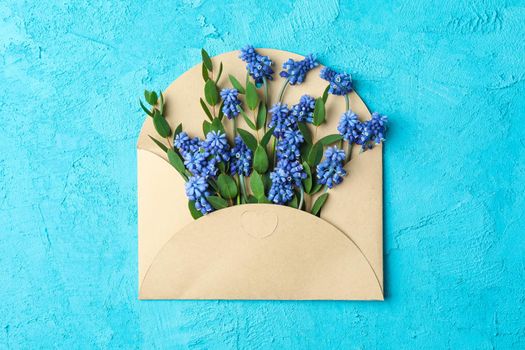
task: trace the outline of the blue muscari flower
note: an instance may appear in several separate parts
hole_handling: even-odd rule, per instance
[[[277,147],[277,160],[276,168],[270,174],[270,178],[272,182],[268,198],[275,203],[280,204],[286,204],[291,200],[294,194],[293,190],[294,186],[302,186],[301,181],[307,177],[305,170],[299,160],[300,156],[300,146],[305,141],[299,130],[287,129],[282,133],[282,137],[279,141]]]
[[[325,152],[324,159],[321,163],[317,165],[317,175],[318,183],[325,184],[328,188],[332,188],[343,181],[343,178],[347,173],[343,167],[343,163],[345,158],[345,152],[341,150],[336,147],[329,147]]]
[[[349,142],[362,145],[364,141],[363,138],[364,123],[359,120],[357,115],[351,111],[346,111],[341,117],[340,121],[338,125],[337,129],[342,136],[344,140]]]
[[[379,144],[385,140],[385,135],[387,127],[388,117],[380,114],[376,112],[374,112],[371,119],[365,123],[363,134],[365,137],[368,148],[372,148],[374,143]]]
[[[312,123],[313,121],[313,114],[315,106],[315,99],[308,95],[304,95],[300,98],[300,102],[292,107],[292,114],[299,122],[303,122]]]
[[[222,110],[229,120],[235,117],[239,114],[241,101],[238,98],[238,91],[235,89],[228,89],[226,88],[221,90],[220,95],[223,101],[223,105]]]
[[[320,77],[325,80],[326,80],[330,83],[328,93],[336,95],[345,95],[351,92],[353,88],[352,85],[352,79],[350,74],[346,73],[340,73],[335,71],[328,67],[324,67],[320,73]]]
[[[252,162],[252,152],[246,145],[240,136],[235,136],[235,144],[231,151],[230,160],[230,172],[232,175],[237,174],[247,176],[249,176],[252,170],[251,166]]]
[[[268,196],[269,200],[277,204],[284,204],[288,203],[292,199],[294,195],[293,188],[293,180],[291,176],[284,168],[276,167],[273,172],[270,173],[270,177],[272,184]]]
[[[242,49],[239,57],[245,62],[247,63],[246,68],[247,70],[254,80],[256,84],[262,84],[265,77],[268,80],[273,80],[272,74],[274,73],[271,67],[273,63],[268,56],[264,56],[259,54],[251,45],[249,45]]]
[[[184,154],[184,165],[192,174],[208,178],[209,177],[215,177],[218,171],[217,166],[217,158],[209,158],[207,153],[199,151],[194,152],[188,152]]]
[[[227,140],[225,133],[218,131],[210,131],[206,136],[206,140],[202,142],[202,147],[207,156],[211,156],[221,161],[228,161],[230,157],[230,147]]]
[[[287,79],[291,85],[301,84],[305,79],[307,73],[312,69],[318,66],[319,64],[313,54],[310,54],[305,57],[305,59],[300,61],[295,61],[291,58],[283,63],[283,71],[280,72],[280,76]]]
[[[302,186],[302,180],[306,179],[307,175],[302,165],[299,160],[280,159],[277,163],[277,168],[284,170],[285,173],[288,174],[288,179],[293,184],[298,187]]]
[[[275,127],[273,134],[276,138],[281,138],[285,131],[289,129],[297,129],[297,121],[288,108],[286,104],[276,103],[269,111],[272,115],[271,119],[269,123],[269,127],[271,128]]]
[[[188,199],[195,202],[195,206],[204,216],[210,212],[214,210],[211,205],[207,200],[207,198],[210,194],[209,185],[206,178],[201,176],[191,176],[185,185],[185,189]]]
[[[277,156],[278,160],[282,159],[295,160],[300,157],[300,149],[301,145],[304,141],[303,137],[299,130],[287,129],[283,134],[277,145]]]
[[[175,136],[173,144],[183,156],[189,152],[194,152],[198,151],[200,147],[201,141],[198,137],[192,138],[189,137],[186,132],[181,132]]]

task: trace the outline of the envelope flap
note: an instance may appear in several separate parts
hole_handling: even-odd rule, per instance
[[[175,233],[155,258],[145,276],[140,291],[140,299],[288,299],[307,300],[311,299],[358,300],[368,299],[383,300],[382,290],[373,270],[359,248],[343,233],[325,221],[302,211],[282,206],[257,204],[231,207],[213,213],[192,223]]]

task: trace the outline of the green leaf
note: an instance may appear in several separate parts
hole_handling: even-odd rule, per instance
[[[206,67],[203,62],[203,64],[201,64],[202,76],[203,80],[206,82],[208,79],[209,81],[209,75],[208,71]]]
[[[306,193],[310,193],[310,192],[312,188],[312,175],[310,166],[306,163],[308,162],[303,162],[303,167],[307,176],[306,179],[303,180],[303,183],[304,189]]]
[[[305,123],[301,122],[299,122],[298,125],[299,130],[301,133],[304,139],[307,144],[312,144],[312,138],[311,133],[308,127]]]
[[[203,126],[202,126],[204,137],[212,130],[212,124],[209,122],[205,120],[204,122],[203,120]]]
[[[201,54],[203,63],[205,66],[209,71],[213,71],[213,65],[209,55],[203,47],[201,50]]]
[[[313,119],[313,124],[317,126],[321,125],[325,120],[325,107],[324,102],[322,98],[317,98],[315,103]]]
[[[174,132],[174,136],[176,136],[180,133],[181,133],[183,128],[182,123],[180,123],[176,128]]]
[[[314,203],[312,207],[311,212],[314,215],[318,215],[320,212],[328,197],[328,193],[322,193],[324,194],[320,195]]]
[[[149,135],[148,135],[155,143],[160,148],[165,152],[167,152],[168,148],[166,145],[165,145],[160,141]]]
[[[321,143],[317,141],[312,147],[309,152],[307,161],[310,166],[314,167],[318,165],[322,158],[323,152],[323,147]]]
[[[256,128],[257,126],[257,130],[262,129],[266,123],[267,113],[266,105],[264,103],[260,102],[259,105],[259,107],[257,115],[257,120],[256,118],[257,123]]]
[[[265,174],[261,174],[265,188],[266,189],[270,188],[270,187],[272,183],[270,176],[271,175],[267,173]]]
[[[205,98],[208,104],[212,106],[216,105],[218,103],[219,99],[219,94],[215,82],[211,80],[207,80],[205,84],[204,91],[205,89]]]
[[[317,142],[321,143],[323,146],[327,146],[334,143],[339,141],[343,139],[342,135],[338,134],[330,134],[332,135],[328,135],[322,138]]]
[[[260,198],[264,196],[265,194],[265,189],[263,181],[261,175],[257,172],[255,171],[254,170],[250,176],[250,185],[252,192],[256,198]]]
[[[256,138],[250,133],[244,129],[238,128],[238,132],[241,137],[248,148],[254,152],[255,152],[258,147]]]
[[[224,63],[220,62],[220,65],[218,74],[215,80],[215,83],[218,84],[218,82],[221,77],[223,70],[223,64]]]
[[[170,126],[169,125],[163,116],[157,111],[154,115],[153,120],[154,126],[156,130],[161,137],[165,138],[169,136],[171,132]]]
[[[186,169],[184,165],[183,161],[179,154],[172,149],[168,149],[167,152],[168,159],[170,164],[182,175],[185,180],[187,180],[187,176],[185,175]]]
[[[216,196],[208,196],[207,198],[208,202],[212,205],[214,209],[218,210],[229,207],[228,206],[228,202],[224,199],[220,197]]]
[[[237,196],[238,192],[238,190],[237,185],[235,181],[231,176],[224,174],[220,174],[217,180],[217,183],[221,196],[228,199],[231,199]]]
[[[272,204],[274,203],[270,201],[266,196],[261,196],[263,197],[258,198],[258,203],[265,204]]]
[[[153,106],[156,105],[158,99],[158,95],[157,94],[155,91],[151,91],[145,90],[144,93],[145,98],[148,103]]]
[[[217,164],[217,168],[218,166],[220,172],[223,173],[225,173],[225,164],[223,162],[220,162]]]
[[[154,115],[154,113],[145,106],[139,98],[139,102],[141,107],[145,113],[151,117],[155,116]]]
[[[258,201],[256,197],[252,195],[249,195],[247,199],[247,202],[250,204],[254,204],[258,203]]]
[[[269,141],[272,136],[275,129],[275,127],[274,127],[270,129],[263,135],[263,136],[260,141],[261,146],[265,147],[268,145]]]
[[[255,125],[251,120],[247,114],[243,111],[241,109],[241,113],[243,117],[243,118],[248,125],[252,130],[256,130],[256,126]]]
[[[211,124],[211,130],[214,131],[219,131],[224,132],[224,127],[222,124],[221,120],[217,118],[214,118]]]
[[[313,146],[307,143],[303,143],[300,150],[302,159],[307,161],[311,148]]]
[[[250,110],[255,110],[258,105],[259,101],[259,99],[256,88],[254,84],[250,82],[248,82],[246,88],[246,101],[247,105]]]
[[[234,76],[230,74],[229,77],[230,82],[231,82],[233,87],[241,94],[245,94],[245,92],[246,92],[244,88],[241,84]]]
[[[210,120],[211,122],[213,119],[213,117],[208,107],[202,98],[200,98],[200,104],[205,113]]]
[[[328,90],[329,92],[330,85],[327,85],[327,86],[324,91],[322,97],[322,99],[325,105],[326,105],[327,100],[329,95],[328,94]]]
[[[298,199],[296,194],[295,193],[292,199],[288,204],[288,206],[293,207],[291,208],[296,208],[297,210],[298,206]]]
[[[310,195],[316,194],[318,192],[322,189],[323,185],[319,183],[316,183],[313,187],[310,193]]]
[[[196,209],[194,201],[188,201],[188,207],[191,215],[194,220],[195,218],[195,220],[203,216],[203,215],[200,211]]]
[[[214,192],[218,193],[219,191],[218,187],[214,179],[210,178],[208,182],[208,183],[212,188]]]
[[[267,154],[265,148],[260,145],[258,145],[254,153],[253,164],[254,171],[255,170],[261,174],[265,173],[267,172],[269,163]]]

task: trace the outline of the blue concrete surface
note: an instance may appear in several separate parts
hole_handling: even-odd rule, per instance
[[[525,131],[525,2],[519,1],[474,0],[465,4],[455,1],[342,1],[331,0],[283,2],[235,1],[224,3],[200,0],[140,2],[3,0],[0,5],[0,349],[169,349],[525,349],[525,216]],[[144,117],[136,102],[144,87],[162,89],[199,60],[199,48],[206,47],[212,55],[236,49],[247,43],[302,53],[317,52],[323,64],[348,68],[354,75],[359,93],[372,109],[390,115],[392,124],[384,155],[386,302],[138,302],[137,295],[136,141]]]

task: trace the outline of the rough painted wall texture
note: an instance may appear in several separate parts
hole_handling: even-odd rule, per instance
[[[285,2],[235,1],[223,6],[214,1],[110,3],[106,1],[4,1],[0,3],[0,334],[0,349],[77,348],[304,349],[310,348],[389,349],[440,348],[493,349],[525,348],[524,234],[525,132],[525,4],[521,1],[476,0],[467,5],[452,1],[305,1]],[[204,46],[213,54],[240,48],[245,43],[305,53],[318,52],[323,64],[349,68],[357,80],[357,90],[372,109],[388,114],[393,122],[385,152],[385,252],[387,300],[383,303],[347,302],[141,302],[137,300],[137,239],[135,142],[144,117],[136,102],[144,87],[162,89],[199,60],[199,49]]]

